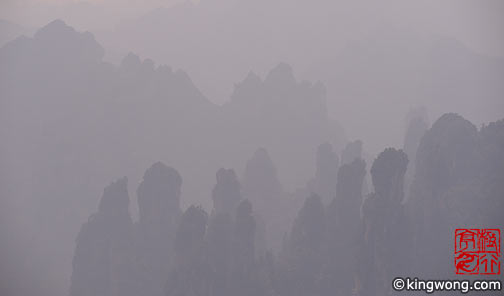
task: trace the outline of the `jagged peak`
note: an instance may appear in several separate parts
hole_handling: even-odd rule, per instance
[[[246,77],[242,82],[242,84],[258,84],[262,83],[262,81],[260,77],[254,72],[253,71],[249,71]]]
[[[88,62],[99,62],[103,57],[105,52],[102,46],[98,43],[90,32],[79,32],[61,20],[58,19],[51,22],[37,31],[32,39],[36,45],[36,50],[44,51],[51,54],[56,58],[62,59],[65,58],[75,60],[83,59]]]
[[[227,182],[238,182],[237,179],[237,177],[235,172],[233,169],[229,169],[221,168],[217,171],[216,176],[217,184],[219,184]]]
[[[288,64],[281,62],[274,68],[269,72],[265,80],[265,83],[270,84],[296,84],[296,80],[294,76],[292,67]]]
[[[129,52],[122,60],[120,65],[122,68],[133,69],[139,68],[141,66],[142,62],[139,56],[131,52]]]
[[[375,190],[378,194],[382,194],[388,187],[391,180],[393,180],[393,176],[398,175],[403,175],[406,171],[409,160],[405,152],[401,149],[397,149],[389,147],[379,154],[372,164],[370,171],[373,183]]]
[[[56,19],[38,30],[34,35],[34,39],[39,40],[47,40],[51,42],[57,42],[65,41],[81,47],[84,46],[94,47],[98,47],[103,53],[104,51],[100,44],[98,44],[94,37],[94,35],[87,31],[83,32],[78,32],[72,27],[68,25],[61,19]]]
[[[63,20],[59,19],[57,19],[52,21],[43,27],[38,30],[37,31],[34,36],[36,38],[43,38],[47,36],[54,36],[54,34],[75,34],[77,33],[74,28],[66,24]]]
[[[437,120],[435,124],[438,123],[450,121],[459,121],[470,122],[462,116],[457,113],[445,113]]]
[[[483,132],[494,129],[504,128],[504,118],[502,119],[485,124],[481,127],[480,131]]]
[[[163,162],[155,162],[145,173],[143,179],[137,190],[140,224],[149,223],[158,219],[163,219],[168,218],[180,211],[180,199],[182,179],[178,172],[174,168],[166,166]],[[157,220],[160,221],[167,221],[165,220]]]
[[[261,88],[263,83],[260,77],[252,71],[249,71],[245,79],[238,83],[235,83],[233,92],[231,96],[231,101],[245,97],[255,97],[259,94],[257,93]]]
[[[177,170],[164,164],[164,163],[159,161],[155,163],[148,169],[146,171],[143,178],[146,182],[154,181],[155,182],[159,181],[164,182],[168,180],[177,186],[181,186],[182,182],[182,179],[180,175]]]
[[[107,186],[104,190],[103,195],[100,202],[99,209],[99,213],[124,212],[128,212],[129,202],[129,198],[128,191],[127,187],[128,181],[127,177],[123,177],[118,179]]]
[[[445,113],[434,123],[428,133],[432,133],[432,131],[443,131],[447,129],[460,128],[466,129],[469,133],[473,134],[477,134],[477,127],[471,122],[460,115],[456,113]]]

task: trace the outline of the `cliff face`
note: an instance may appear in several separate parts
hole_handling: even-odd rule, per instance
[[[160,162],[154,164],[145,172],[144,177],[137,190],[139,211],[139,219],[136,236],[138,266],[144,266],[141,268],[137,268],[139,275],[139,290],[144,295],[160,296],[164,294],[164,289],[166,282],[167,275],[174,265],[174,243],[177,229],[182,212],[180,208],[180,198],[182,179],[178,172],[174,169]]]
[[[442,257],[443,252],[448,252],[449,243],[453,235],[451,216],[445,196],[453,188],[466,184],[471,184],[472,180],[479,171],[478,151],[478,130],[471,122],[456,114],[445,114],[437,120],[422,138],[416,154],[416,168],[410,194],[410,201],[407,206],[413,218],[418,255],[417,270],[421,272],[431,272],[433,267],[437,267],[439,275],[447,274],[450,270],[450,258]],[[427,242],[437,241],[439,243],[433,244]]]
[[[329,275],[326,284],[326,291],[337,291],[343,295],[351,293],[356,272],[357,263],[355,259],[357,253],[356,246],[363,234],[362,225],[361,209],[363,201],[362,191],[364,178],[366,174],[366,165],[363,159],[357,158],[350,163],[344,164],[338,170],[336,186],[336,193],[326,209],[328,258],[325,272]]]
[[[129,198],[127,190],[127,179],[123,178],[114,182],[105,188],[99,207],[98,212],[90,217],[87,223],[83,225],[77,237],[73,263],[73,270],[70,291],[70,295],[74,296],[87,295],[131,295],[132,279],[134,264],[134,239],[133,224],[129,212]]]
[[[411,231],[408,217],[406,217],[402,203],[404,196],[404,177],[408,163],[407,155],[403,151],[392,148],[388,148],[379,154],[373,163],[370,171],[375,191],[368,195],[362,206],[364,233],[358,245],[362,247],[357,257],[360,261],[357,268],[357,277],[364,286],[355,288],[363,295],[388,295],[391,291],[390,283],[396,272],[408,274],[410,264],[408,260],[411,247]]]
[[[226,169],[222,168],[217,171],[216,176],[216,183],[213,189],[212,193],[213,207],[215,214],[226,214],[234,217],[234,212],[236,209],[242,198],[241,193],[241,186],[235,173],[233,169]]]

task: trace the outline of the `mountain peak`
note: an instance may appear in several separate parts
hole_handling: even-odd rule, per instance
[[[286,85],[284,84],[291,85],[296,84],[296,80],[293,73],[292,67],[288,64],[282,62],[278,64],[275,68],[270,71],[265,80],[265,83],[274,85],[277,84]]]
[[[73,59],[75,59],[74,53],[79,53],[80,58],[90,61],[97,62],[101,61],[104,55],[104,50],[102,46],[98,44],[93,35],[89,32],[79,32],[61,20],[58,19],[51,22],[37,31],[34,36],[33,40],[38,44],[39,48],[57,58],[64,58],[71,54]]]
[[[60,19],[56,19],[46,25],[38,30],[35,34],[34,38],[41,38],[53,36],[74,34],[77,33],[73,28],[67,25],[64,21]]]
[[[122,68],[131,69],[137,69],[141,66],[142,62],[138,55],[135,54],[131,52],[129,54],[123,58],[120,65]]]

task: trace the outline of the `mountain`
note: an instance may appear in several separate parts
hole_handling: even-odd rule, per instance
[[[447,112],[458,112],[477,124],[503,116],[504,105],[501,94],[504,90],[504,59],[476,53],[454,38],[425,36],[406,30],[385,31],[382,27],[362,40],[350,42],[342,49],[332,56],[326,56],[307,70],[304,74],[321,80],[328,87],[328,96],[337,98],[337,101],[328,101],[328,108],[344,123],[348,133],[365,139],[365,143],[375,145],[379,142],[394,143],[398,140],[393,136],[402,134],[401,125],[402,116],[414,106],[425,106],[432,117],[436,118]],[[368,133],[369,126],[378,126],[389,132],[371,135]],[[363,113],[363,108],[374,111]]]
[[[136,180],[141,180],[142,173],[151,163],[159,161],[178,168],[184,180],[183,194],[184,205],[197,202],[208,206],[211,201],[208,195],[213,184],[212,177],[217,169],[224,166],[243,170],[247,156],[259,147],[266,147],[278,161],[279,175],[287,188],[295,188],[312,173],[302,167],[313,166],[310,155],[322,141],[343,142],[341,127],[328,117],[325,108],[325,93],[323,85],[297,81],[290,66],[281,63],[256,85],[245,91],[239,87],[228,104],[218,106],[210,102],[193,83],[188,74],[164,65],[158,66],[150,59],[142,59],[134,54],[127,54],[118,66],[103,61],[105,51],[90,32],[79,32],[57,19],[37,31],[33,37],[19,37],[0,48],[0,122],[1,178],[10,184],[0,189],[0,194],[14,222],[7,232],[18,233],[7,250],[9,256],[30,261],[22,272],[28,277],[36,277],[41,283],[48,282],[54,285],[24,287],[26,294],[49,295],[66,294],[75,235],[80,226],[94,210],[102,187],[119,176],[127,175],[133,189]],[[251,109],[250,104],[258,104],[259,108]],[[137,209],[133,208],[132,214],[136,217]],[[297,159],[296,165],[292,166],[292,159]],[[241,85],[249,84],[246,79]]]
[[[15,23],[2,19],[0,19],[0,46],[4,45],[8,42],[22,35],[30,35],[33,33],[33,29],[25,27]]]
[[[383,9],[383,5],[372,1],[354,2],[317,0],[308,2],[296,1],[207,0],[196,3],[189,2],[169,8],[156,9],[139,18],[124,22],[111,31],[96,35],[106,48],[119,52],[132,50],[161,62],[184,68],[210,100],[219,103],[225,102],[233,90],[231,83],[238,77],[245,77],[250,70],[263,77],[281,60],[295,67],[299,79],[320,80],[327,88],[327,113],[338,119],[345,127],[348,133],[364,141],[372,154],[377,153],[388,145],[400,146],[402,142],[402,118],[412,107],[425,106],[433,119],[447,112],[458,112],[478,124],[504,116],[501,95],[504,76],[504,59],[479,53],[462,41],[461,37],[446,28],[446,18],[425,10],[427,6],[406,4],[400,1],[387,1],[393,9]],[[420,11],[433,16],[427,25],[425,18],[419,19]],[[384,133],[369,133],[370,127],[379,127]],[[107,59],[118,59],[108,54]]]
[[[91,34],[78,32],[61,21],[55,21],[37,31],[33,38],[21,37],[0,48],[1,136],[1,178],[7,180],[9,185],[0,190],[1,201],[13,210],[10,230],[14,235],[8,254],[29,261],[22,273],[42,283],[54,283],[50,285],[24,287],[25,294],[62,295],[66,293],[76,229],[94,208],[100,187],[104,181],[123,171],[133,176],[133,180],[140,178],[140,173],[152,159],[180,160],[179,153],[195,154],[199,146],[189,147],[186,142],[195,134],[205,134],[206,126],[198,123],[215,112],[216,106],[206,100],[183,71],[173,71],[167,66],[156,67],[151,60],[142,60],[130,54],[119,67],[102,62],[104,51]]]

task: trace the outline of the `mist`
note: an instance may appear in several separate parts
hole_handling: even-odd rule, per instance
[[[504,185],[504,4],[499,1],[298,1],[274,0],[128,1],[8,0],[0,4],[0,295],[351,295],[390,295],[393,276],[453,279],[453,232],[455,228],[502,228]]]

